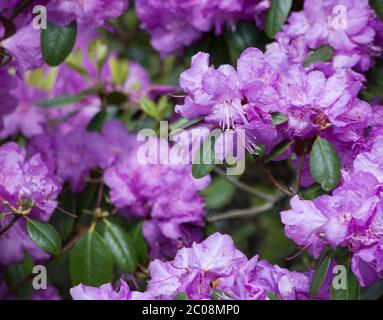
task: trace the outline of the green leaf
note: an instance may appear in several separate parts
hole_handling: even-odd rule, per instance
[[[28,85],[34,88],[36,88],[49,92],[52,90],[56,82],[58,72],[58,68],[51,68],[48,70],[46,70],[42,68],[38,68],[27,72],[25,75],[25,79]],[[44,101],[46,100],[41,100]]]
[[[173,300],[189,300],[188,296],[183,292],[179,292],[174,298]]]
[[[145,97],[139,101],[139,104],[142,110],[148,115],[158,120],[160,117],[159,109],[158,109],[156,104],[151,100]]]
[[[16,27],[12,21],[4,17],[0,16],[0,23],[3,27],[3,35],[0,39],[0,41],[9,38],[15,34],[17,30]]]
[[[381,280],[377,282],[365,289],[362,295],[362,300],[377,300],[383,296],[383,280]]]
[[[57,26],[52,23],[48,22],[47,24],[47,28],[42,30],[41,35],[41,44],[42,54],[46,63],[51,66],[57,66],[63,62],[67,58],[71,52],[75,44],[77,33],[77,25],[75,20],[70,25],[66,26]]]
[[[285,22],[289,14],[292,4],[292,0],[272,0],[271,5],[267,14],[265,25],[265,32],[269,38],[273,39],[276,33],[281,29]]]
[[[378,97],[383,98],[383,60],[378,60],[378,62],[366,73],[367,83],[366,81],[367,89],[362,93],[370,99],[367,100],[371,100],[375,97]]]
[[[349,264],[347,267],[347,275],[346,279],[347,289],[335,289],[333,285],[331,285],[331,300],[359,300],[360,298],[360,289],[358,281],[356,277],[353,273]]]
[[[383,0],[369,0],[369,3],[370,5],[375,11],[380,18],[381,19],[383,20]]]
[[[242,52],[246,49],[250,47],[257,47],[257,44],[259,36],[259,32],[256,26],[253,21],[241,21],[235,25],[235,31],[226,30],[224,35],[227,43],[229,47],[230,55],[232,62],[237,60]]]
[[[273,112],[275,113],[271,113],[272,117],[272,124],[276,126],[284,123],[288,121],[288,116],[280,112]]]
[[[264,162],[265,164],[273,160],[284,153],[285,151],[289,149],[289,147],[295,142],[292,140],[285,140],[278,144],[277,146],[272,149],[270,153],[266,156]]]
[[[224,64],[230,64],[231,60],[229,48],[224,36],[212,36],[211,43],[209,49],[209,51],[211,55],[211,63],[218,68],[220,66]]]
[[[315,272],[311,283],[310,294],[310,295],[314,299],[317,294],[325,279],[328,272],[333,252],[331,248],[332,247],[326,247],[324,251],[322,253],[318,260],[315,268]]]
[[[201,146],[199,151],[198,151],[194,161],[192,165],[192,174],[194,178],[199,179],[207,175],[214,169],[215,165],[215,143],[218,136],[211,133],[204,142]]]
[[[107,105],[120,105],[124,103],[128,100],[127,96],[123,93],[121,92],[116,91],[109,93],[106,97]]]
[[[136,249],[130,237],[124,229],[118,225],[112,223],[106,220],[104,220],[106,227],[104,235],[105,242],[106,242],[114,258],[115,263],[120,269],[124,271],[131,272],[135,271],[137,267],[138,261]]]
[[[340,162],[339,158],[335,149],[330,142],[325,139],[318,137],[314,143],[312,147],[310,158],[310,170],[311,174],[316,181],[321,184],[322,189],[326,191],[330,191],[336,187],[340,179],[341,172],[340,171]]]
[[[302,191],[302,197],[307,200],[313,200],[322,195],[326,194],[326,193],[321,187],[319,184],[314,184],[310,186]]]
[[[67,240],[71,234],[75,224],[75,218],[68,215],[58,209],[56,209],[51,220],[50,221],[52,224],[58,231],[63,241]],[[59,206],[63,209],[69,212],[69,213],[76,214],[77,206],[77,198],[72,192],[68,191],[69,192],[64,192],[60,194],[59,201]]]
[[[65,64],[73,70],[77,72],[82,76],[85,77],[89,77],[88,71],[83,67],[83,57],[82,52],[80,48],[78,48],[72,52],[68,57],[65,62]]]
[[[113,257],[102,237],[95,231],[91,230],[78,241],[70,253],[69,266],[72,284],[76,285],[81,283],[86,285],[99,287],[101,284],[110,283],[113,279]]]
[[[49,253],[56,254],[60,253],[61,249],[61,239],[59,234],[55,228],[52,225],[35,220],[28,219],[27,227],[28,233],[31,238],[40,248]]]
[[[269,292],[266,294],[269,299],[272,300],[281,300],[280,297],[275,294],[271,292]]]
[[[15,293],[14,291],[15,296],[19,299],[28,299],[33,291],[32,282],[30,281],[25,281],[32,273],[34,265],[33,261],[29,255],[25,255],[24,259],[18,263],[8,267],[5,271],[5,277],[8,287],[12,287],[16,288]],[[9,298],[11,297],[6,297],[0,294],[0,298]]]
[[[90,59],[94,61],[97,66],[98,69],[100,70],[107,58],[109,49],[107,45],[101,40],[100,39],[96,39],[96,40],[91,41],[88,47],[88,55]]]
[[[323,45],[309,54],[305,59],[303,63],[304,67],[308,67],[311,64],[320,61],[326,62],[330,60],[333,57],[334,53],[333,49],[329,46],[327,45]]]
[[[96,132],[101,131],[105,122],[107,121],[109,117],[108,112],[106,109],[102,109],[97,113],[95,115],[91,120],[87,126],[87,131],[94,131]]]
[[[125,82],[128,76],[129,72],[128,62],[125,60],[120,59],[115,57],[111,57],[109,60],[109,68],[113,79],[115,84],[120,85],[122,86]]]
[[[234,185],[223,178],[219,177],[214,179],[212,183],[205,189],[200,192],[205,199],[206,208],[213,210],[221,209],[225,206],[230,203],[235,193],[236,189]]]
[[[142,227],[143,223],[141,222],[136,225],[132,231],[132,237],[134,245],[136,249],[137,254],[139,263],[143,265],[146,265],[148,258],[148,246],[144,238],[142,231]]]
[[[35,102],[38,105],[44,107],[58,107],[73,104],[79,102],[89,95],[89,93],[79,93],[81,94],[63,96],[59,96],[51,99],[43,100],[39,100]]]

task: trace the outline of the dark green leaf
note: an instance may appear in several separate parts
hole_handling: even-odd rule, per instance
[[[318,137],[314,143],[311,151],[310,160],[310,170],[311,174],[316,181],[321,184],[322,189],[326,191],[330,191],[337,186],[340,179],[340,162],[339,158],[335,149],[330,142],[325,139]]]
[[[332,48],[331,47],[327,45],[323,45],[314,51],[309,54],[305,59],[303,63],[304,67],[307,67],[311,64],[320,61],[326,62],[330,60],[333,56],[334,52]]]
[[[375,97],[378,97],[383,98],[383,61],[379,60],[374,66],[374,67],[369,70],[366,75],[367,80],[366,85],[367,85],[367,89],[366,90],[362,92],[364,96],[368,98],[367,100],[371,100]]]
[[[59,107],[72,104],[79,102],[85,98],[88,94],[85,93],[81,94],[73,95],[61,96],[50,99],[36,101],[35,104],[36,104],[43,107]]]
[[[310,292],[310,296],[313,298],[316,296],[326,277],[330,264],[333,252],[331,248],[327,246],[325,250],[324,250],[319,258],[315,267],[315,271],[311,284]]]
[[[226,64],[230,64],[231,60],[229,48],[224,37],[225,36],[213,36],[211,42],[210,46],[209,51],[211,55],[211,63],[218,68],[221,65]]]
[[[4,17],[0,16],[0,23],[3,27],[3,35],[0,39],[0,41],[11,37],[15,34],[17,30],[13,22]]]
[[[68,215],[58,209],[56,209],[51,220],[50,221],[53,225],[58,231],[61,237],[64,241],[68,239],[72,232],[75,222],[75,218]],[[59,204],[60,208],[72,214],[76,214],[77,207],[76,204],[77,200],[75,195],[71,192],[65,192],[60,195],[59,200]]]
[[[225,206],[230,203],[235,193],[236,188],[229,182],[223,178],[219,177],[219,178],[214,179],[212,183],[205,189],[201,191],[201,195],[204,196],[205,200],[206,208],[213,210],[221,209]]]
[[[290,146],[295,142],[292,140],[285,140],[280,143],[275,147],[272,150],[265,158],[264,163],[267,163],[273,160],[281,155],[290,148]]]
[[[57,26],[52,23],[48,22],[47,28],[42,30],[41,35],[41,44],[42,54],[46,63],[51,66],[57,66],[63,62],[67,58],[71,52],[75,44],[77,33],[77,25],[75,21],[67,26]]]
[[[383,20],[383,0],[369,0],[370,5],[375,11],[380,18],[381,19]]]
[[[310,186],[302,191],[302,197],[307,200],[313,200],[322,195],[326,194],[326,193],[321,187],[319,184],[314,184]]]
[[[187,296],[184,292],[179,292],[174,298],[173,300],[189,300]]]
[[[360,296],[360,289],[357,278],[356,277],[353,273],[349,265],[346,270],[347,270],[347,275],[346,279],[347,289],[335,289],[333,285],[331,285],[331,300],[359,300]]]
[[[136,249],[137,254],[139,263],[143,265],[146,265],[148,258],[148,247],[146,242],[143,236],[142,229],[142,224],[144,223],[138,223],[134,228],[132,232],[132,235],[134,246]]]
[[[110,105],[120,105],[126,102],[127,101],[127,97],[124,93],[116,91],[110,93],[106,96],[106,100],[109,106]]]
[[[206,238],[213,234],[217,232],[218,230],[215,224],[205,219],[204,236],[204,238]]]
[[[210,134],[201,146],[200,150],[198,151],[195,159],[192,165],[192,174],[194,178],[199,179],[207,175],[214,169],[215,165],[215,143],[218,138],[215,134]]]
[[[101,131],[103,127],[106,120],[108,120],[109,114],[108,116],[108,112],[106,109],[102,109],[97,113],[95,115],[91,120],[87,126],[87,131]]]
[[[123,228],[104,219],[106,226],[105,232],[104,234],[104,238],[114,258],[115,263],[120,269],[124,271],[131,272],[135,271],[137,267],[138,261],[136,249],[131,238]]]
[[[8,267],[5,271],[5,277],[7,284],[9,288],[14,288],[17,290],[13,293],[19,299],[28,299],[33,291],[33,289],[31,281],[26,281],[31,274],[34,266],[34,262],[29,255],[26,255],[22,261],[18,263]],[[4,296],[0,293],[0,298],[4,299],[7,298],[12,298],[9,296]]]
[[[60,253],[61,249],[61,239],[59,234],[55,228],[51,225],[37,220],[28,219],[27,227],[28,233],[31,238],[40,248],[49,253],[56,254]]]
[[[280,112],[275,112],[271,114],[272,116],[272,124],[275,125],[279,125],[284,123],[288,121],[288,116]]]
[[[377,300],[383,296],[383,280],[381,280],[377,282],[365,289],[362,295],[362,300]]]
[[[265,32],[269,38],[273,39],[276,33],[281,29],[285,22],[289,14],[292,4],[292,0],[272,0],[271,5],[267,14],[265,25]]]
[[[236,26],[234,31],[225,31],[225,39],[229,47],[230,55],[232,62],[237,60],[241,53],[246,49],[250,47],[256,47],[259,36],[257,26],[251,21],[240,21]]]
[[[78,241],[70,253],[69,266],[72,284],[76,285],[81,283],[86,285],[99,287],[100,285],[111,282],[113,279],[113,257],[102,237],[95,231],[91,230]]]

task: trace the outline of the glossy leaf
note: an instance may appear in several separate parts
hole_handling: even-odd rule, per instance
[[[99,287],[100,285],[111,282],[113,279],[113,257],[108,247],[102,237],[95,231],[91,230],[82,237],[76,244],[70,253],[69,266],[72,284],[75,285],[81,283],[86,285]]]
[[[47,24],[47,28],[42,30],[41,35],[41,44],[42,54],[46,63],[51,66],[57,66],[63,62],[68,57],[72,50],[75,44],[77,33],[77,25],[75,21],[67,26],[57,26],[52,23],[48,22]]]
[[[304,67],[308,67],[310,64],[321,61],[324,62],[330,61],[334,54],[334,53],[333,49],[329,46],[328,45],[324,45],[315,50],[306,57],[303,63]]]
[[[115,263],[120,269],[124,271],[131,272],[135,271],[137,267],[138,261],[136,250],[132,240],[125,230],[121,227],[106,220],[104,220],[106,225],[104,236],[105,241],[107,244],[114,258]]]
[[[340,162],[339,158],[335,149],[330,142],[323,138],[318,137],[314,143],[312,147],[310,158],[310,170],[311,174],[316,181],[321,184],[322,189],[326,191],[330,191],[336,187],[340,179],[341,172],[340,171]]]
[[[35,220],[28,219],[27,227],[28,233],[31,238],[40,248],[49,253],[58,254],[61,250],[61,239],[59,234],[55,228],[50,224]]]
[[[265,28],[266,33],[269,38],[273,39],[276,33],[281,29],[285,22],[289,14],[292,4],[292,0],[272,0],[271,5],[268,12],[266,17]]]

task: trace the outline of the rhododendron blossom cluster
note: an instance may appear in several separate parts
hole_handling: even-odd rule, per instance
[[[0,299],[60,300],[325,300],[383,298],[383,257],[383,2],[379,0],[242,0],[238,1],[124,0],[13,0],[0,3]],[[43,269],[44,286],[36,286],[35,267]]]

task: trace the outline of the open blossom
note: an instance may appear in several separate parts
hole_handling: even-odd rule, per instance
[[[121,280],[119,284],[120,288],[116,291],[110,283],[97,288],[81,285],[71,288],[71,294],[74,299],[89,300],[115,300],[148,299],[171,300],[178,294],[182,292],[190,299],[196,300],[203,299],[211,299],[215,293],[220,299],[267,300],[269,292],[285,300],[294,300],[307,299],[310,287],[310,276],[303,273],[292,272],[259,259],[257,255],[249,261],[244,254],[235,248],[233,241],[229,236],[215,233],[200,243],[193,243],[191,247],[180,249],[173,260],[167,262],[155,260],[150,263],[149,270],[151,278],[148,283],[147,292],[130,292],[126,283]],[[327,298],[329,293],[322,292]]]
[[[218,35],[222,33],[225,26],[233,28],[236,21],[244,19],[247,20],[256,20],[258,25],[262,24],[265,13],[271,4],[268,0],[232,0],[224,1],[216,0],[204,1],[200,0],[196,1],[172,1],[168,0],[164,1],[154,0],[138,0],[136,3],[137,14],[141,22],[141,27],[150,33],[151,37],[151,45],[164,56],[180,51],[183,47],[188,46],[200,39],[204,32],[208,32],[212,30]]]
[[[380,55],[382,51],[381,35],[382,23],[376,17],[376,15],[369,5],[368,0],[332,0],[320,1],[310,0],[304,2],[304,10],[300,12],[293,12],[289,17],[288,22],[276,36],[276,42],[267,46],[268,55],[275,63],[285,67],[292,62],[302,63],[310,51],[324,45],[330,45],[334,50],[334,56],[331,62],[333,68],[355,68],[362,71],[368,70],[373,65],[373,58]],[[324,64],[319,61],[318,66]]]
[[[52,171],[65,182],[69,182],[75,192],[80,192],[83,188],[91,170],[98,167],[102,160],[103,154],[103,141],[98,133],[86,131],[82,129],[78,129],[66,134],[59,133],[44,134],[34,137],[29,147],[31,154],[39,153]]]
[[[166,141],[151,138],[146,145],[136,142],[136,137],[127,133],[126,129],[116,121],[106,125],[103,134],[107,141],[113,141],[107,137],[120,136],[118,140],[106,144],[111,150],[111,158],[105,162],[107,167],[104,174],[104,181],[110,189],[110,199],[115,206],[122,209],[121,212],[128,217],[136,217],[148,219],[143,228],[145,237],[150,240],[151,254],[158,257],[162,250],[154,250],[164,236],[172,241],[174,250],[182,244],[190,244],[193,240],[198,240],[201,236],[201,228],[203,224],[204,204],[202,199],[197,192],[205,188],[210,180],[209,176],[199,180],[193,178],[191,172],[191,165],[167,164],[156,162],[150,162],[146,160],[140,150],[147,150],[157,158],[156,151],[159,151],[160,158],[156,160],[158,161],[168,155],[169,147]],[[194,232],[196,226],[200,231]],[[158,232],[158,237],[154,235]]]
[[[60,190],[60,183],[57,178],[53,176],[46,165],[41,159],[38,153],[27,160],[25,150],[20,148],[17,144],[11,142],[3,145],[0,149],[0,210],[2,214],[10,214],[0,220],[1,229],[7,226],[14,217],[14,214],[27,215],[32,218],[47,222],[56,206],[55,199]],[[35,245],[26,234],[25,220],[21,219],[7,232],[0,237],[0,247],[1,251],[0,260],[0,264],[7,265],[20,261],[27,250],[33,258],[42,259],[48,255]]]
[[[116,18],[127,10],[129,1],[127,0],[51,0],[47,6],[47,10],[49,14],[49,19],[53,22],[62,25],[67,25],[74,20],[76,20],[81,29],[90,28],[95,28],[103,25],[106,20]]]
[[[299,245],[309,250],[317,258],[323,249],[328,243],[334,248],[339,246],[348,247],[352,254],[352,269],[362,286],[369,285],[383,276],[383,257],[381,253],[383,229],[382,230],[383,209],[382,186],[383,168],[381,164],[382,139],[380,134],[373,135],[382,131],[378,129],[371,133],[369,150],[361,153],[356,157],[350,172],[343,172],[343,184],[334,190],[331,195],[321,196],[312,201],[300,200],[296,195],[291,201],[291,210],[281,212],[282,221],[285,225],[286,235],[292,239]]]

